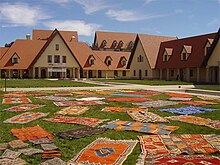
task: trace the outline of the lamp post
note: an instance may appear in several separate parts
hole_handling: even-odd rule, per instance
[[[6,78],[6,69],[4,73],[5,79],[5,84],[4,82],[5,88],[5,93],[7,91],[7,87]]]

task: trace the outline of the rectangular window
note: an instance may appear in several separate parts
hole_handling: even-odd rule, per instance
[[[48,55],[48,63],[52,63],[52,55]]]
[[[122,76],[126,76],[126,71],[122,71]]]
[[[174,75],[174,70],[171,70],[170,75],[172,78]]]
[[[59,55],[55,55],[54,58],[54,63],[60,63],[60,56]]]
[[[136,70],[133,71],[134,76],[136,76]]]
[[[148,76],[148,70],[145,70],[145,76]]]
[[[193,69],[190,69],[190,77],[193,77]]]
[[[118,76],[118,71],[116,69],[114,72],[114,76]]]
[[[62,63],[66,63],[66,56],[62,56]]]
[[[14,57],[12,61],[13,64],[17,64],[18,62],[18,58],[16,57]]]
[[[58,52],[59,48],[59,44],[56,44],[55,46],[55,50],[57,50]]]
[[[186,53],[182,53],[182,59],[180,60],[187,60],[187,54]]]

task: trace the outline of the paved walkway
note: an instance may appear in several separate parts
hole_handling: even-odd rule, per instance
[[[200,95],[204,96],[215,97],[220,98],[220,92],[215,90],[216,94],[203,93],[201,94],[192,92],[191,93],[189,89],[195,88],[194,87],[194,85],[170,85],[152,86],[148,85],[130,84],[122,83],[106,82],[102,82],[88,81],[84,80],[81,82],[93,84],[101,85],[103,86],[87,87],[50,87],[30,88],[7,88],[7,91],[22,91],[26,92],[33,91],[45,91],[54,90],[52,91],[61,90],[116,90],[121,89],[140,90],[153,90],[161,92],[169,92],[182,93],[186,93],[187,90],[188,92],[187,93],[189,93],[193,95]]]

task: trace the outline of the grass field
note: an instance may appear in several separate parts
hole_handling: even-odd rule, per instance
[[[117,79],[92,79],[90,80],[104,82],[109,82],[124,83],[134,84],[149,85],[191,85],[194,83],[187,82],[173,81],[157,80],[133,80]]]
[[[39,87],[81,87],[92,86],[96,86],[98,85],[94,85],[86,83],[74,81],[68,80],[54,80],[36,79],[9,79],[11,80],[6,80],[6,86],[9,88],[22,88]],[[1,79],[3,80],[0,80],[0,87],[5,87],[5,80]]]
[[[113,139],[131,139],[138,140],[137,136],[143,134],[139,133],[130,131],[122,131],[108,130],[102,134],[98,135],[94,135],[87,137],[75,140],[68,140],[60,138],[54,136],[56,146],[58,146],[62,153],[61,159],[67,161],[73,158],[77,154],[85,147],[89,144],[96,139],[100,137],[105,137]],[[33,126],[38,125],[53,134],[58,132],[81,127],[81,126],[73,124],[58,123],[48,122],[41,119],[35,120],[29,123],[21,125],[17,124],[7,124],[2,122],[7,119],[16,115],[21,114],[21,112],[0,112],[0,131],[1,129],[0,138],[0,143],[7,142],[17,139],[9,132],[13,128],[17,128]],[[91,106],[90,110],[79,116],[84,117],[93,117],[97,118],[115,120],[115,119],[128,120],[132,120],[127,113],[107,112],[101,112],[100,110],[106,106],[123,107],[136,107],[130,103],[132,102],[109,102],[108,105]],[[192,134],[220,134],[220,130],[216,130],[208,127],[194,125],[176,121],[170,121],[170,123],[166,123],[164,124],[179,126],[180,128],[172,133],[177,134],[181,134],[185,133]],[[38,99],[34,97],[29,97],[32,101],[33,104],[41,104],[46,106],[39,109],[31,110],[34,112],[47,112],[51,113],[46,117],[53,117],[57,115],[53,114],[64,107],[56,107],[52,101]],[[194,115],[197,116],[213,119],[220,119],[220,104],[215,105],[208,105],[204,107],[215,108],[219,110],[211,112],[207,112],[203,114]],[[140,148],[140,144],[138,143],[134,150],[124,163],[124,165],[135,165],[138,157],[141,151]],[[44,161],[41,159],[41,155],[26,156],[22,155],[21,158],[25,160],[32,165],[36,165]],[[174,114],[157,111],[160,108],[149,108],[149,111],[160,115],[161,116],[170,116]],[[169,97],[164,94],[159,95],[150,97],[151,99],[156,100],[163,99],[161,100],[165,100]],[[12,105],[0,104],[0,110],[17,105],[18,104]],[[42,93],[52,95],[55,93],[51,91],[47,91]],[[192,100],[200,100],[195,95]],[[80,95],[74,95],[71,97],[80,97]],[[179,107],[182,105],[175,105],[174,107]],[[0,98],[0,102],[2,102],[2,98]],[[0,155],[4,152],[0,151]]]
[[[202,85],[198,86],[195,86],[196,89],[209,90],[220,91],[220,85],[205,85],[201,86]]]

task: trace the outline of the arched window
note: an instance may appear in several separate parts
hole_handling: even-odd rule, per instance
[[[123,47],[123,41],[120,41],[118,45],[119,48]]]
[[[132,41],[130,41],[128,45],[128,49],[132,49],[134,45]]]
[[[107,45],[107,41],[105,40],[103,40],[102,45],[102,47],[105,47]]]
[[[117,45],[117,41],[116,40],[112,43],[112,47],[114,47],[114,49]]]

